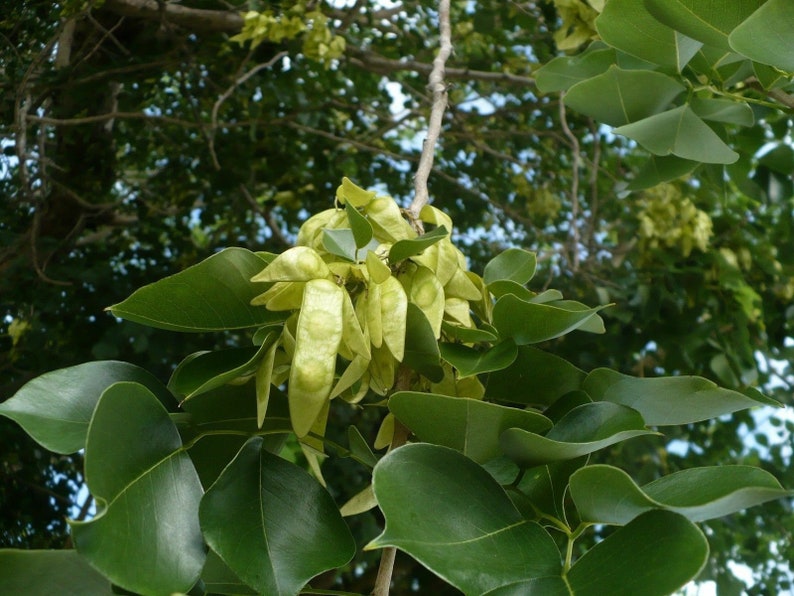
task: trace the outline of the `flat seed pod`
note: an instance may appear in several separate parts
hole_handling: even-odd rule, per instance
[[[275,311],[282,311],[299,309],[302,303],[303,293],[305,282],[293,282],[276,282],[270,289],[256,297],[251,302],[252,305],[265,305],[268,310]]]
[[[368,368],[370,375],[370,388],[376,393],[380,395],[385,395],[394,384],[395,368],[396,362],[390,350],[385,346],[372,349],[372,359]]]
[[[317,237],[321,235],[321,229],[328,227],[333,227],[334,220],[339,217],[339,213],[344,214],[344,211],[332,208],[320,212],[307,219],[301,226],[298,233],[296,244],[300,246],[314,246]]]
[[[266,415],[270,394],[276,350],[280,347],[277,339],[267,351],[258,368],[255,377],[255,383],[257,407],[257,428],[261,428]]]
[[[366,305],[366,320],[371,342],[375,348],[380,348],[383,342],[383,329],[381,304],[382,296],[381,297],[382,289],[381,284],[369,283]]]
[[[430,323],[437,340],[440,336],[445,306],[445,293],[442,284],[431,270],[425,267],[418,267],[411,281],[410,290],[410,301],[420,308]]]
[[[370,279],[379,284],[382,283],[391,276],[391,271],[387,265],[374,253],[372,251],[368,251],[366,255],[366,266]]]
[[[340,203],[344,204],[348,202],[356,207],[363,207],[367,205],[376,197],[376,191],[368,191],[358,186],[347,177],[343,177],[342,183],[337,189],[336,194],[336,198]]]
[[[302,281],[307,281],[315,279],[327,279],[331,274],[330,270],[318,252],[312,248],[304,246],[297,246],[289,249],[277,256],[263,271],[251,278],[252,282]]]
[[[370,359],[370,341],[365,335],[357,317],[349,294],[345,291],[343,294],[343,333],[342,342],[347,348],[353,357],[360,356]]]
[[[451,297],[460,298],[469,301],[476,301],[482,299],[482,293],[469,278],[464,269],[458,268],[451,279],[444,287],[444,292],[446,297]]]
[[[348,366],[338,380],[330,395],[331,400],[353,386],[356,382],[362,378],[369,367],[370,361],[369,357],[360,356],[356,356]]]
[[[445,300],[445,319],[469,328],[473,326],[470,313],[470,306],[468,301],[458,298],[449,298]]]
[[[389,277],[381,286],[381,296],[380,303],[383,340],[397,361],[401,362],[404,357],[408,299],[400,282],[394,277]]]
[[[432,224],[438,227],[443,226],[451,233],[453,229],[452,219],[444,212],[431,205],[427,204],[421,210],[419,215],[421,221]]]
[[[326,405],[334,380],[336,357],[343,332],[343,289],[329,280],[315,279],[306,284],[302,306],[298,317],[295,338],[295,350],[290,371],[288,393],[291,421],[297,437],[303,437],[309,432]]]
[[[372,224],[375,238],[381,242],[395,242],[399,240],[416,238],[417,233],[403,217],[396,202],[391,197],[381,197],[373,200],[366,206],[365,210],[368,220]]]

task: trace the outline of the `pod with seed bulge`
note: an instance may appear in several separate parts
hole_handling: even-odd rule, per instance
[[[408,300],[405,292],[399,281],[394,277],[390,277],[380,284],[381,291],[380,304],[383,341],[398,362],[402,361],[404,357],[405,339],[407,319],[407,308]]]
[[[312,248],[304,246],[297,246],[286,250],[274,259],[263,271],[251,278],[252,282],[305,281],[330,278],[331,273],[328,267],[318,252]]]

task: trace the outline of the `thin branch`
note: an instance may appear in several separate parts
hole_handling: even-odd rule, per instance
[[[421,209],[429,202],[428,179],[433,166],[434,156],[437,141],[441,131],[443,117],[447,104],[447,88],[445,82],[445,64],[452,51],[450,16],[450,0],[440,0],[438,12],[440,35],[440,45],[438,53],[433,62],[433,68],[429,78],[429,88],[432,93],[433,101],[428,127],[427,136],[423,144],[422,152],[414,181],[415,191],[415,196],[407,211],[417,222]]]
[[[245,185],[240,184],[239,188],[244,197],[254,210],[261,215],[267,224],[272,234],[274,239],[278,241],[283,247],[288,247],[292,245],[284,236],[276,220],[272,209],[268,209],[258,204]]]
[[[59,126],[74,126],[102,122],[115,119],[133,119],[154,120],[177,125],[189,127],[202,127],[201,123],[192,122],[171,117],[140,112],[110,112],[108,113],[84,117],[68,118],[65,119],[27,115],[26,120],[30,122],[35,122]]]
[[[208,137],[209,150],[214,166],[217,170],[221,169],[214,147],[214,142],[215,136],[218,126],[217,118],[220,107],[232,94],[234,90],[262,70],[270,67],[289,54],[285,51],[281,51],[266,62],[259,64],[235,80],[232,84],[218,99],[213,106],[211,114],[211,128]]]
[[[164,20],[169,23],[192,31],[236,33],[242,29],[244,20],[238,11],[228,11],[199,9],[182,6],[174,2],[161,3],[156,0],[106,0],[102,5],[102,9],[120,15],[162,22]]]
[[[570,257],[572,266],[572,272],[578,272],[580,257],[579,253],[580,235],[578,227],[578,220],[580,207],[579,202],[579,171],[581,160],[581,154],[579,141],[573,133],[568,125],[564,101],[563,102],[564,91],[559,102],[559,111],[561,126],[564,134],[571,144],[572,148],[573,162],[571,166],[571,188],[570,192],[571,206],[570,232],[572,244]]]
[[[588,257],[592,257],[595,246],[595,235],[598,225],[599,196],[598,181],[600,168],[600,164],[602,145],[597,123],[590,121],[591,134],[593,138],[593,147],[592,162],[590,172],[590,203],[589,207],[590,211],[590,223],[588,229],[588,237],[587,241]]]

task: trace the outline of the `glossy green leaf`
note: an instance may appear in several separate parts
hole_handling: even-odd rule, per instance
[[[207,554],[207,559],[202,574],[201,579],[206,589],[206,594],[233,594],[237,596],[242,595],[255,595],[256,593],[251,587],[246,585],[223,561],[217,554],[210,550]]]
[[[652,16],[642,1],[632,0],[610,0],[595,21],[596,29],[604,42],[622,51],[652,63],[675,68],[679,73],[703,44],[684,35],[664,24]]]
[[[759,402],[736,391],[720,388],[714,383],[704,378],[691,376],[650,378],[635,378],[609,369],[601,368],[590,372],[581,387],[595,400],[609,401],[627,406],[640,412],[648,425],[657,426],[686,424],[709,419],[763,404],[769,405],[769,402]]]
[[[108,308],[114,316],[153,327],[176,331],[190,332],[215,331],[256,327],[284,319],[281,314],[270,312],[264,308],[251,306],[250,301],[265,290],[267,286],[249,281],[252,277],[261,272],[268,263],[254,253],[241,248],[228,248],[181,272],[140,288],[124,301]]]
[[[443,225],[417,238],[399,240],[393,244],[389,252],[389,260],[392,265],[407,258],[421,254],[424,250],[438,242],[449,235],[448,231]]]
[[[374,470],[373,485],[376,497],[386,520],[385,531],[368,545],[368,549],[394,546],[406,552],[436,574],[466,594],[480,594],[499,587],[534,578],[561,575],[560,554],[553,540],[541,526],[523,518],[497,482],[481,467],[457,451],[436,445],[410,444],[392,451],[381,460]]]
[[[356,247],[359,249],[366,247],[373,239],[373,230],[371,225],[366,218],[351,202],[347,202],[345,206],[345,211],[349,221],[355,242]]]
[[[601,334],[605,333],[605,325],[603,320],[600,316],[596,314],[585,321],[582,325],[577,328],[581,331],[585,331],[591,333]],[[586,305],[577,301],[569,300],[555,300],[542,303],[572,311],[587,311],[591,309]],[[612,305],[603,305],[605,307]],[[539,301],[535,300],[536,304]]]
[[[559,337],[581,327],[599,311],[604,307],[598,307],[586,310],[573,310],[542,304],[533,303],[521,300],[514,295],[508,294],[498,299],[493,308],[493,323],[502,338],[512,338],[518,346],[523,345],[538,343]]]
[[[483,273],[483,281],[487,285],[500,280],[508,280],[523,285],[529,282],[535,274],[537,263],[536,254],[519,248],[510,248],[500,253],[486,264]]]
[[[407,306],[405,345],[403,363],[433,382],[439,382],[444,376],[444,372],[441,366],[441,356],[438,343],[430,323],[420,308],[410,301]]]
[[[88,561],[73,550],[31,550],[1,549],[0,554],[0,594],[23,596],[51,595],[64,596],[111,596],[113,592],[110,581],[89,565]]]
[[[138,383],[146,387],[169,409],[176,407],[176,401],[164,385],[146,370],[128,363],[117,361],[96,361],[48,372],[26,383],[14,396],[0,404],[0,414],[15,421],[36,441],[48,450],[61,454],[74,453],[84,447],[90,419],[102,392],[115,382],[130,381]]]
[[[616,59],[614,50],[610,48],[603,48],[572,56],[562,56],[555,58],[536,71],[535,75],[538,88],[543,94],[557,91],[564,91],[579,82],[601,74],[614,64]]]
[[[348,228],[341,229],[323,229],[322,245],[330,253],[343,259],[351,262],[355,262],[357,253],[357,243],[353,231]]]
[[[548,464],[527,469],[521,478],[517,488],[520,492],[531,504],[531,513],[528,517],[533,520],[539,513],[544,513],[560,519],[566,519],[567,514],[564,502],[569,498],[568,491],[568,485],[572,473],[588,463],[588,455],[577,458]]]
[[[488,378],[486,394],[491,399],[531,405],[546,406],[553,403],[564,394],[579,389],[586,374],[567,361],[557,356],[530,346],[520,346],[517,357],[513,364],[504,370],[491,373]]]
[[[442,358],[456,368],[459,374],[459,378],[467,377],[504,369],[508,367],[515,361],[518,351],[516,344],[510,340],[498,343],[494,346],[482,351],[461,344],[443,343],[439,345]]]
[[[377,463],[378,459],[374,454],[359,430],[354,426],[351,425],[348,429],[348,439],[350,452],[352,457],[361,463],[371,468]]]
[[[536,297],[535,293],[531,291],[523,285],[511,280],[496,280],[487,285],[488,290],[496,299],[508,294],[512,294],[521,299],[527,301],[532,301]]]
[[[157,398],[144,386],[130,382],[119,382],[104,391],[97,404],[88,433],[85,451],[85,472],[87,485],[97,504],[98,514],[88,522],[70,522],[73,538],[78,552],[115,584],[142,594],[158,594],[188,591],[198,578],[205,560],[204,546],[198,522],[198,508],[202,493],[201,484],[190,459],[182,447],[179,433]]]
[[[765,0],[732,0],[728,2],[715,2],[711,0],[643,0],[651,14],[660,21],[692,38],[709,45],[729,50],[728,35],[763,4]]]
[[[631,138],[653,153],[659,155],[667,155],[672,154],[682,158],[707,163],[729,164],[735,162],[739,156],[726,145],[713,130],[695,114],[689,106],[684,105],[669,111],[651,116],[615,129],[615,133]]]
[[[790,73],[794,73],[794,39],[791,32],[794,27],[794,4],[789,0],[768,0],[733,30],[728,39],[729,44],[733,49],[757,62],[770,65]]]
[[[202,499],[199,514],[204,535],[209,545],[235,574],[261,594],[275,595],[295,595],[313,577],[322,572],[346,564],[355,552],[355,543],[332,498],[318,483],[302,469],[262,449],[262,438],[255,437],[249,440]]]
[[[716,98],[696,98],[691,100],[689,105],[692,109],[700,118],[717,122],[721,122],[743,126],[752,126],[755,120],[753,112],[748,104],[740,101]]]
[[[562,577],[543,577],[519,582],[507,585],[485,593],[483,596],[571,596],[571,593]]]
[[[638,121],[661,112],[669,106],[673,99],[685,90],[684,86],[673,78],[661,73],[645,70],[625,70],[613,65],[608,71],[596,77],[579,83],[570,88],[563,99],[566,105],[603,123],[613,126],[618,126]]]
[[[566,578],[572,593],[578,596],[638,596],[667,596],[696,577],[707,561],[709,549],[706,538],[698,528],[684,517],[668,511],[650,511],[641,515],[594,546],[573,564]]]
[[[475,461],[483,463],[501,454],[499,446],[499,436],[505,429],[517,427],[531,432],[544,432],[553,426],[551,421],[541,414],[531,411],[502,406],[473,399],[416,392],[397,392],[389,399],[389,409],[397,418],[423,441],[446,446],[459,450]]]
[[[636,175],[626,188],[632,191],[641,190],[655,186],[661,183],[677,179],[693,171],[700,163],[696,161],[688,160],[673,156],[666,156],[650,155],[645,164]]]
[[[658,434],[645,428],[645,423],[639,413],[627,407],[607,402],[596,402],[578,406],[569,412],[544,436],[516,428],[507,429],[500,437],[500,444],[503,452],[521,467],[530,467],[560,461],[573,459],[596,451],[619,442],[641,435]]]
[[[683,470],[660,478],[640,488],[623,470],[607,465],[593,465],[580,469],[571,476],[570,493],[583,521],[607,524],[624,525],[645,511],[656,509],[664,509],[676,512],[695,523],[728,515],[753,506],[794,494],[784,489],[772,475],[758,468],[747,466],[702,467]]]
[[[442,329],[446,337],[453,340],[457,340],[466,343],[493,342],[498,341],[498,336],[492,328],[475,328],[463,327],[444,321],[442,325]]]

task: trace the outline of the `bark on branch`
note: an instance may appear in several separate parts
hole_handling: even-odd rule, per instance
[[[102,5],[102,9],[120,15],[158,21],[164,20],[168,23],[183,28],[198,32],[215,32],[236,33],[241,30],[244,22],[239,12],[233,11],[212,10],[192,8],[169,2],[161,4],[154,0],[106,0]]]

